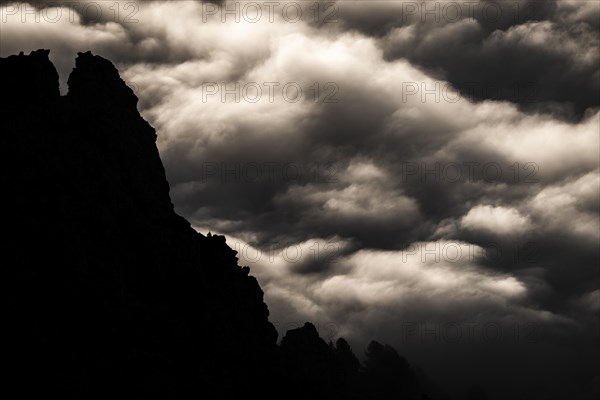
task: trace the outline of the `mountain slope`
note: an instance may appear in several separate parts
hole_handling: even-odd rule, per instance
[[[137,99],[110,62],[90,53],[80,53],[68,82],[70,92],[64,97],[59,96],[57,74],[44,49],[0,60],[2,75],[11,79],[2,80],[0,90],[7,102],[2,117],[3,181],[10,206],[6,214],[9,242],[4,244],[8,261],[2,268],[3,298],[8,320],[13,380],[25,380],[21,390],[52,391],[67,397],[76,392],[83,398],[114,396],[114,392],[136,398],[167,398],[178,393],[194,396],[212,388],[226,396],[249,392],[275,368],[277,332],[268,321],[268,312],[259,283],[237,264],[235,254],[220,236],[206,237],[195,232],[184,219],[175,214],[169,195],[169,188],[155,143],[155,130],[137,113]]]
[[[80,52],[68,81],[69,93],[60,97],[57,72],[48,58],[49,50],[36,51],[0,59],[0,91],[6,99],[0,120],[4,197],[8,199],[4,208],[4,259],[0,271],[4,335],[2,361],[10,372],[4,377],[14,398],[135,399],[227,399],[251,398],[274,399],[428,399],[409,364],[390,347],[373,342],[362,367],[344,338],[327,345],[312,324],[288,331],[279,346],[259,284],[246,267],[239,267],[235,251],[228,247],[223,236],[205,236],[192,229],[187,221],[175,213],[169,195],[169,187],[156,146],[156,132],[136,111],[137,99],[108,59]]]

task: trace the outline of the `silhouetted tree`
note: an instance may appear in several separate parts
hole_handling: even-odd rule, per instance
[[[360,367],[360,362],[354,354],[350,346],[344,338],[340,338],[336,341],[334,349],[334,353],[339,364],[345,373],[346,375],[350,376],[358,374]]]
[[[348,342],[343,338],[338,338],[335,345],[331,344],[332,351],[335,357],[337,381],[343,386],[342,392],[345,393],[345,398],[359,398],[358,389],[360,388],[359,384],[360,378],[360,362],[354,354]]]
[[[363,371],[365,386],[365,390],[369,396],[375,399],[407,399],[417,391],[417,386],[416,378],[409,364],[403,357],[399,356],[395,349],[388,345],[383,345],[373,340],[367,347]]]
[[[336,395],[342,387],[339,375],[336,371],[336,365],[333,351],[325,341],[319,337],[317,330],[313,324],[306,322],[303,327],[288,331],[281,342],[281,353],[287,387],[291,390],[285,397],[297,399],[322,398]]]

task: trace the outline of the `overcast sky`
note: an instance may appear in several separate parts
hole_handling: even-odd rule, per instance
[[[202,233],[222,233],[262,285],[273,321],[281,332],[311,319],[326,339],[344,335],[360,356],[371,338],[391,344],[450,392],[460,395],[473,383],[480,383],[494,399],[577,399],[599,390],[599,257],[600,3],[595,0],[439,2],[385,1],[300,1],[203,3],[196,1],[145,2],[53,2],[51,8],[1,1],[0,56],[47,47],[60,76],[63,94],[77,52],[89,50],[112,61],[139,98],[138,109],[157,131],[159,148],[177,211]]]

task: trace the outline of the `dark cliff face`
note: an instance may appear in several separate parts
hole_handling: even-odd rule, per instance
[[[80,53],[68,81],[69,93],[60,97],[57,74],[44,49],[29,54],[0,59],[1,72],[0,91],[6,102],[0,120],[5,197],[9,199],[4,225],[7,238],[1,275],[5,331],[9,338],[5,360],[12,370],[11,380],[22,394],[57,394],[64,398],[201,398],[203,392],[229,397],[263,391],[267,380],[277,368],[276,330],[268,321],[268,313],[260,287],[247,268],[238,267],[236,255],[220,236],[206,237],[195,232],[184,219],[175,214],[169,196],[169,188],[155,143],[155,130],[137,113],[137,99],[110,62],[90,53]]]
[[[134,399],[378,399],[427,399],[409,366],[393,349],[375,343],[369,347],[366,364],[362,367],[346,341],[340,338],[335,343],[325,344],[312,324],[288,331],[280,346],[259,286],[247,267],[237,265],[236,252],[226,245],[224,236],[203,236],[192,229],[188,222],[174,212],[164,171],[155,143],[155,130],[137,113],[135,96],[109,61],[89,53],[80,53],[68,81],[68,95],[59,95],[58,76],[45,49],[0,60],[0,92],[5,100],[0,121],[3,196],[9,200],[4,212],[3,260],[0,270],[4,345],[1,359],[10,372],[3,376],[15,398]]]

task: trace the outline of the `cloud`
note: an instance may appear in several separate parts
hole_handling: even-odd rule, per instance
[[[579,177],[578,179],[546,187],[538,193],[531,199],[527,206],[539,222],[539,228],[546,230],[546,234],[572,235],[580,240],[587,241],[592,245],[597,244],[600,239],[600,222],[597,217],[600,187],[600,177],[598,170]]]
[[[135,2],[135,23],[112,17],[104,4],[102,18],[79,14],[54,22],[28,15],[23,24],[20,14],[10,15],[2,27],[1,56],[46,46],[64,84],[77,51],[90,50],[114,61],[124,79],[135,89],[143,116],[157,129],[159,147],[176,208],[202,232],[223,233],[262,285],[274,320],[283,328],[312,320],[360,343],[374,338],[392,343],[434,369],[439,355],[448,356],[447,368],[465,356],[474,362],[462,372],[483,377],[476,357],[528,354],[540,371],[545,369],[541,354],[560,355],[564,339],[572,349],[588,344],[592,299],[598,288],[599,144],[597,7],[589,2],[558,1],[543,5],[523,1],[518,18],[504,12],[497,22],[478,14],[470,18],[422,18],[414,2],[338,2],[332,11],[337,22],[315,21],[307,5],[302,19],[292,22],[279,12],[257,22],[226,20],[199,2]],[[516,325],[526,331],[532,322],[543,333],[533,345],[491,348],[480,336],[487,323],[497,324],[512,339]],[[429,351],[420,341],[419,326],[458,323],[464,335],[456,346],[447,341]],[[416,344],[408,346],[402,335],[407,322],[417,323]],[[477,324],[479,344],[468,343],[467,322]],[[421,256],[432,248],[438,260]],[[504,11],[515,5],[497,1]],[[464,257],[454,260],[458,248]]]
[[[589,107],[596,108],[600,105],[600,78],[598,67],[600,56],[598,49],[599,37],[594,25],[583,21],[569,24],[554,14],[547,20],[534,18],[534,9],[540,9],[541,2],[531,2],[531,18],[523,21],[515,20],[499,25],[486,23],[486,18],[462,18],[450,22],[443,12],[433,12],[433,18],[420,20],[416,22],[393,28],[380,41],[388,59],[405,58],[434,74],[440,79],[449,81],[464,95],[477,100],[494,99],[510,101],[529,111],[541,111],[567,118],[580,118]],[[506,10],[502,15],[516,15],[515,11]],[[499,2],[513,8],[517,3]],[[526,9],[525,3],[519,3]]]
[[[517,377],[535,365],[534,371],[544,370],[543,376],[553,375],[555,368],[545,364],[538,352],[557,354],[547,344],[566,336],[585,338],[585,328],[574,320],[538,307],[531,300],[531,278],[491,271],[480,265],[486,250],[467,242],[441,240],[434,242],[417,242],[404,251],[386,251],[366,249],[341,253],[324,275],[297,273],[293,262],[286,262],[281,253],[275,252],[271,262],[266,256],[258,260],[254,252],[240,252],[242,263],[248,263],[261,282],[273,320],[281,334],[307,320],[315,321],[322,335],[329,340],[340,335],[348,338],[356,349],[362,349],[373,338],[391,343],[412,360],[416,360],[432,373],[447,388],[460,392],[460,382],[450,370],[460,375],[468,374],[476,380],[486,379],[481,367],[487,357],[493,357],[498,369],[504,371],[505,381],[519,382]],[[508,360],[518,359],[525,352],[531,361],[523,368]],[[239,239],[231,237],[227,241],[240,250],[244,246]],[[512,394],[505,389],[493,387],[499,393]],[[307,251],[306,255],[313,257],[315,251]],[[303,249],[318,247],[313,243]],[[527,384],[518,386],[527,391]],[[530,376],[539,374],[530,370]]]
[[[530,228],[530,222],[528,217],[520,214],[518,210],[511,208],[499,207],[495,207],[487,205],[480,205],[473,208],[461,219],[460,224],[463,229],[472,230],[476,231],[481,230],[502,235],[520,234],[526,231]]]

